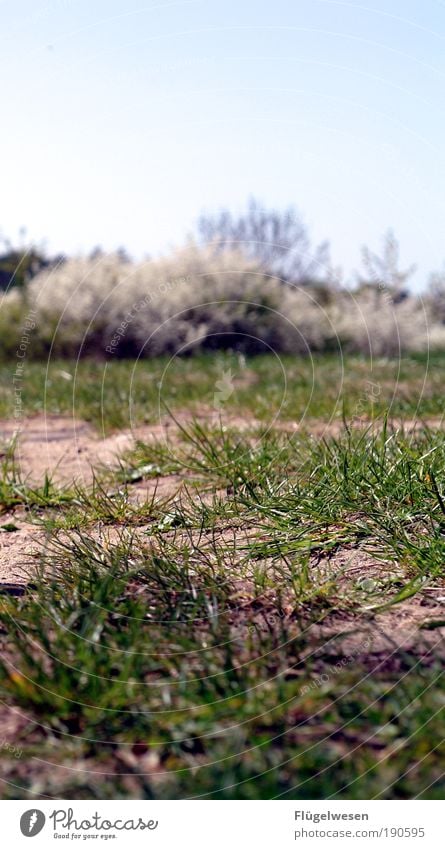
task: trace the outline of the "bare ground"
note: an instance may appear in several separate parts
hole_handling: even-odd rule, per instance
[[[373,593],[366,602],[366,589],[363,590],[359,613],[352,607],[350,612],[335,612],[314,629],[318,636],[323,638],[323,655],[325,660],[340,655],[349,657],[356,662],[369,662],[374,658],[376,663],[404,653],[428,660],[434,656],[445,657],[445,586],[436,585],[422,590],[411,597],[380,610],[383,599]],[[330,558],[328,563],[317,564],[317,571],[324,570],[325,580],[331,579],[336,582],[336,593],[340,606],[352,584],[357,588],[366,587],[366,581],[378,582],[387,578],[389,573],[396,581],[401,571],[396,563],[382,562],[363,549],[346,547],[339,550]],[[391,602],[391,594],[385,591],[385,599]],[[398,593],[396,587],[392,592],[392,598]],[[335,594],[332,601],[335,608]],[[440,621],[443,625],[438,627]]]
[[[178,427],[166,417],[155,424],[127,429],[106,437],[101,437],[93,426],[84,421],[64,416],[48,415],[40,415],[20,420],[0,420],[0,444],[6,444],[17,439],[16,457],[22,477],[35,484],[40,484],[47,472],[58,484],[67,484],[75,480],[83,484],[91,482],[94,467],[103,466],[114,467],[124,451],[130,448],[136,439],[147,441],[177,440]],[[337,420],[326,422],[304,420],[275,422],[273,427],[290,434],[300,431],[309,433],[317,437],[338,435],[344,428],[343,422]],[[434,428],[443,426],[443,419],[438,417],[425,422],[418,419],[392,420],[391,428],[403,428],[408,433],[415,432],[425,425]],[[258,420],[228,414],[224,419],[224,424],[241,430],[250,429],[260,429],[269,430],[269,426]],[[204,407],[199,412],[199,418],[217,424],[220,418],[212,408]],[[382,426],[380,419],[372,424],[358,418],[352,426],[378,429]],[[178,422],[189,423],[193,417],[188,413],[178,414]]]
[[[156,425],[136,431],[124,431],[102,439],[93,427],[86,422],[59,416],[37,416],[21,420],[18,429],[16,422],[8,420],[0,422],[0,440],[5,444],[17,438],[16,459],[22,478],[33,484],[41,484],[47,472],[57,484],[68,484],[74,481],[85,484],[91,482],[94,468],[102,465],[111,467],[116,465],[119,456],[133,444],[135,436],[148,440],[161,438],[166,435],[166,429],[161,425]]]

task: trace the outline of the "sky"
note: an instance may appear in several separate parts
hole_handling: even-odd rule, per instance
[[[422,288],[430,271],[444,268],[445,172],[445,2],[441,0],[375,0],[343,2],[332,0],[73,0],[0,0],[2,103],[0,209],[0,232],[16,241],[23,226],[29,239],[46,245],[51,252],[82,253],[100,244],[107,251],[123,246],[136,258],[158,254],[182,243],[201,212],[227,207],[240,211],[251,194],[269,207],[297,206],[307,224],[314,243],[329,238],[334,264],[343,267],[347,278],[358,265],[363,243],[378,251],[384,231],[392,227],[401,245],[402,265],[418,264],[412,287]]]

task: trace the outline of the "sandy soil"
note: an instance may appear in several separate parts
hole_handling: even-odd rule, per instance
[[[59,416],[38,416],[22,420],[18,431],[16,421],[0,421],[0,444],[6,445],[13,439],[18,440],[15,456],[21,477],[31,486],[41,486],[47,472],[56,484],[67,485],[77,482],[86,485],[92,482],[94,467],[112,468],[117,466],[119,457],[139,438],[147,441],[167,438],[168,428],[160,424],[133,431],[124,431],[102,439],[88,423]],[[13,591],[15,586],[20,586],[27,583],[27,567],[44,544],[46,533],[29,523],[24,509],[0,515],[0,585]],[[170,476],[140,483],[131,488],[134,500],[146,499],[156,489],[157,498],[168,497],[174,494],[182,483],[178,476]],[[10,533],[4,528],[12,524],[18,529]]]
[[[363,549],[344,547],[327,560],[316,565],[316,570],[322,574],[325,581],[331,579],[336,582],[338,599],[341,604],[342,594],[347,598],[352,584],[360,591],[360,610],[357,614],[353,608],[348,612],[333,613],[314,630],[318,637],[322,637],[324,642],[322,654],[324,662],[339,655],[351,657],[351,662],[370,661],[373,657],[377,663],[405,652],[426,659],[439,655],[445,658],[445,586],[437,585],[423,589],[411,597],[381,611],[375,609],[383,602],[374,591],[366,600],[366,581],[385,581],[390,574],[397,581],[398,575],[404,585],[406,580],[396,563],[382,562]],[[443,622],[444,626],[430,628],[431,623]],[[396,596],[398,590],[395,584],[391,595]],[[390,594],[385,591],[385,598],[390,599]],[[332,600],[335,609],[335,594]]]
[[[163,425],[156,425],[149,428],[142,428],[137,431],[123,431],[106,438],[101,438],[93,427],[85,422],[60,416],[38,416],[21,420],[19,429],[14,421],[0,421],[0,441],[4,444],[15,438],[17,442],[16,458],[22,477],[32,483],[41,484],[47,471],[58,484],[67,484],[75,480],[83,484],[91,482],[93,468],[100,466],[116,467],[118,457],[133,444],[135,436],[146,440],[164,438],[167,432]]]
[[[147,442],[162,440],[176,441],[177,427],[166,418],[158,423],[124,430],[103,439],[92,426],[86,422],[63,416],[40,415],[21,420],[18,427],[15,420],[0,420],[0,443],[4,445],[17,438],[17,460],[22,476],[32,483],[41,484],[47,472],[57,484],[67,484],[75,480],[84,484],[92,481],[92,468],[100,466],[115,467],[119,458],[138,438]],[[305,421],[299,422],[276,422],[273,427],[290,434],[303,431],[318,437],[339,434],[344,428],[342,421],[322,422]],[[224,424],[240,429],[269,428],[267,424],[251,419],[247,420],[237,416],[226,416]],[[403,426],[406,432],[414,432],[423,426],[423,422],[414,419],[404,421],[394,420],[390,427],[397,428]],[[210,407],[200,411],[199,417],[217,424],[218,418]],[[427,421],[429,428],[442,426],[442,418]],[[190,414],[179,415],[179,421],[184,422],[190,421]],[[354,425],[362,428],[365,423],[357,420]],[[376,422],[372,429],[379,429],[382,423]]]

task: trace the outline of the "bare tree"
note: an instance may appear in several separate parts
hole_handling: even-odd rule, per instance
[[[239,248],[250,258],[256,259],[267,273],[275,275],[288,282],[302,285],[326,280],[329,259],[329,250],[327,241],[312,249],[306,227],[295,209],[291,206],[283,211],[266,209],[255,199],[251,198],[245,212],[235,216],[228,210],[222,210],[215,215],[203,214],[198,221],[198,233],[201,241],[214,246],[216,250],[233,249]]]
[[[383,238],[383,250],[381,255],[374,253],[365,245],[362,249],[362,262],[365,274],[358,274],[358,283],[360,288],[367,287],[377,287],[390,295],[394,302],[400,302],[410,294],[406,284],[416,269],[416,265],[412,265],[403,270],[399,267],[400,255],[400,246],[392,230],[388,230]]]

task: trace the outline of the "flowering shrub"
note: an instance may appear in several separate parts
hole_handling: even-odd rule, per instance
[[[420,300],[414,297],[408,297],[396,303],[389,292],[376,288],[366,289],[356,294],[342,294],[334,303],[331,313],[334,326],[345,350],[372,356],[397,356],[404,353],[424,351],[429,347],[445,347],[445,329],[434,324],[431,317]]]
[[[435,345],[445,347],[445,329],[432,322],[416,298],[409,297],[396,304],[386,291],[366,289],[356,294],[339,291],[322,302],[310,287],[293,287],[265,274],[255,262],[236,252],[213,252],[190,243],[183,249],[156,261],[132,263],[117,255],[101,255],[94,259],[70,259],[54,269],[46,269],[33,278],[24,291],[13,290],[4,296],[0,309],[0,337],[3,350],[13,350],[15,341],[20,335],[20,320],[31,309],[36,311],[36,328],[33,340],[35,354],[52,350],[54,354],[75,355],[89,353],[122,356],[167,354],[205,348],[231,347],[250,352],[272,349],[279,352],[298,353],[328,349],[340,345],[351,351],[392,356],[404,351],[417,351],[427,347],[429,333]]]

